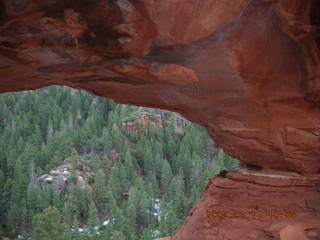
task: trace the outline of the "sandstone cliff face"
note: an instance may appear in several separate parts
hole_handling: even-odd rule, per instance
[[[301,240],[306,239],[313,240],[320,239],[320,206],[319,175],[305,177],[295,173],[286,173],[275,171],[270,172],[247,170],[249,169],[239,167],[225,175],[221,174],[212,178],[207,186],[205,194],[190,211],[189,216],[184,225],[179,228],[172,240],[199,239],[199,240],[224,239],[230,239],[245,240],[250,239],[269,240],[273,239],[290,240]]]
[[[167,109],[178,112],[190,120],[205,126],[215,142],[229,154],[244,163],[261,166],[265,169],[275,169],[295,172],[300,180],[311,175],[319,180],[320,164],[320,93],[319,12],[320,6],[318,0],[140,0],[91,1],[61,0],[1,0],[0,5],[0,92],[33,89],[54,84],[65,85],[89,91],[99,96],[111,98],[122,103]],[[176,239],[189,239],[183,229],[190,229],[190,223],[196,218],[192,216],[177,234]],[[279,206],[284,203],[284,199],[291,199],[292,195],[278,190]],[[233,235],[219,232],[221,239],[234,239]],[[283,226],[282,236],[287,236],[291,226]],[[229,189],[231,199],[236,202],[237,192]],[[212,183],[207,190],[204,201],[212,190]],[[296,193],[304,193],[304,188],[296,187]],[[262,239],[259,234],[251,235],[251,239]],[[231,225],[223,220],[218,228],[224,229],[221,224]],[[241,228],[235,222],[232,228]],[[249,189],[251,183],[244,183]],[[310,195],[300,196],[309,199]],[[296,182],[290,174],[289,179]],[[261,180],[269,182],[268,178]]]

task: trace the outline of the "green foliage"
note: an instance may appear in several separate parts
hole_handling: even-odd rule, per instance
[[[37,240],[70,240],[71,238],[70,232],[68,229],[67,225],[66,225],[62,222],[62,218],[60,213],[56,208],[52,207],[49,207],[44,210],[44,212],[36,215],[35,216],[32,222],[33,227],[32,238],[32,239]]]
[[[105,197],[106,193],[105,182],[105,177],[104,172],[100,169],[99,169],[96,174],[95,179],[94,177],[94,182],[93,186],[95,194],[95,199],[98,204],[99,209],[102,211],[104,210],[105,205],[106,201]]]
[[[214,147],[204,128],[187,122],[178,123],[175,113],[118,104],[111,100],[95,97],[87,93],[67,88],[50,87],[32,92],[1,94],[0,99],[0,220],[9,227],[9,232],[32,234],[33,239],[65,239],[96,240],[105,239],[122,240],[153,239],[152,232],[158,230],[163,237],[171,235],[183,221],[188,211],[203,193],[209,177],[224,169],[234,168],[239,163]],[[66,189],[60,194],[52,187],[43,187],[37,179],[67,161],[72,166]],[[155,125],[157,113],[161,116],[161,123],[164,127],[159,129],[145,123],[140,120],[145,113]],[[138,130],[137,136],[125,131],[124,123],[129,123]],[[107,219],[111,222],[98,235],[97,228],[102,220]],[[88,232],[68,231],[75,228],[87,228]],[[62,218],[57,208],[64,213]],[[161,203],[155,203],[156,198]]]
[[[114,231],[111,237],[110,236],[110,240],[125,240],[125,237],[122,232],[118,231]]]
[[[92,200],[90,203],[89,210],[89,214],[88,223],[89,229],[94,229],[94,227],[99,226],[100,222],[98,215],[98,211],[94,202]]]
[[[164,159],[162,166],[161,183],[161,188],[162,194],[164,194],[168,192],[170,182],[172,178],[173,177],[171,168],[169,163],[165,160]]]

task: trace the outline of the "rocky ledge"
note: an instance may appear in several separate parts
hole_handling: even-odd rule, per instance
[[[316,240],[320,239],[320,175],[315,175],[305,176],[295,173],[281,171],[248,169],[244,167],[239,167],[229,172],[222,172],[218,175],[210,179],[204,195],[189,212],[189,216],[186,221],[178,230],[172,240],[183,240],[187,239],[208,240],[225,240],[229,239],[246,240],[269,240],[273,239],[286,240]]]

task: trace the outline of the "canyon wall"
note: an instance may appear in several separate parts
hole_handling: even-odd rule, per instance
[[[212,178],[203,197],[192,210],[185,224],[180,227],[173,239],[218,239],[293,239],[289,235],[307,239],[320,239],[319,197],[320,171],[320,59],[319,47],[320,5],[318,0],[117,0],[92,1],[87,0],[0,0],[0,92],[29,90],[51,85],[63,85],[86,90],[102,97],[111,98],[121,103],[166,109],[178,112],[190,120],[206,127],[213,140],[229,154],[242,162],[242,168]],[[243,219],[236,211],[249,211],[271,216],[265,221],[246,215]],[[271,211],[281,211],[277,216]],[[289,211],[291,218],[286,215]]]

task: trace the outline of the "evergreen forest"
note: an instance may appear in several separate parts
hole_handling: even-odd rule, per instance
[[[101,98],[86,92],[64,87],[53,86],[33,91],[0,94],[0,238],[46,240],[146,240],[173,235],[179,225],[183,223],[190,209],[201,196],[210,177],[224,169],[228,170],[238,165],[238,161],[228,156],[213,143],[203,127],[191,123],[178,114],[167,111],[119,104],[109,99]]]

